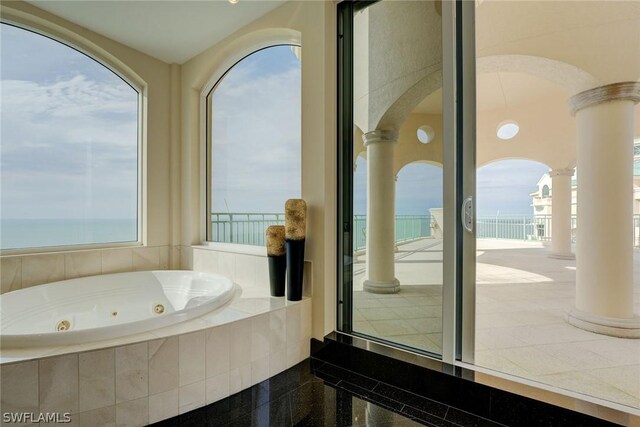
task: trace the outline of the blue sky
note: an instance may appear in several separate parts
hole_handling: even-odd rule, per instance
[[[301,189],[301,109],[301,65],[289,46],[276,46],[253,53],[233,67],[215,88],[213,102],[212,212],[283,212],[286,199],[299,198]]]
[[[60,43],[25,30],[2,24],[0,28],[1,48],[1,84],[0,123],[1,127],[0,166],[1,218],[39,219],[84,218],[135,218],[137,213],[137,93],[115,74],[83,54]]]
[[[537,183],[544,173],[550,171],[547,166],[538,162],[520,159],[506,159],[488,164],[478,169],[476,177],[477,198],[477,215],[532,215],[531,198],[529,194],[537,189]]]
[[[476,175],[477,191],[477,215],[529,215],[533,213],[529,193],[535,190],[535,186],[542,175],[548,171],[548,167],[540,163],[528,160],[506,159],[479,168]],[[398,174],[396,189],[396,213],[400,215],[426,215],[430,208],[443,206],[443,181],[442,168],[427,163],[411,163],[402,168]],[[366,213],[366,161],[360,156],[356,161],[356,170],[354,174],[354,211],[357,215]]]

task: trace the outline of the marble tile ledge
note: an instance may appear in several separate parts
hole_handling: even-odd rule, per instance
[[[181,335],[231,323],[274,311],[294,305],[305,304],[310,304],[310,297],[303,297],[303,301],[289,301],[284,297],[270,297],[267,289],[261,286],[249,287],[242,287],[237,285],[236,293],[231,301],[224,306],[202,316],[187,321],[148,331],[116,338],[72,345],[8,349],[0,347],[0,365],[42,358],[109,348]]]

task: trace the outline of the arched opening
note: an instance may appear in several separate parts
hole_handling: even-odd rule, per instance
[[[225,72],[206,97],[207,119],[207,193],[208,241],[256,245],[263,245],[266,226],[276,224],[282,224],[284,220],[283,209],[287,199],[301,197],[301,77],[300,46],[286,44],[266,47],[248,54]]]
[[[503,159],[486,164],[478,169],[476,178],[477,204],[477,238],[530,240],[545,236],[535,226],[534,217],[546,218],[550,211],[550,202],[548,196],[543,196],[545,186],[548,192],[551,179],[548,174],[549,169],[547,165],[536,161],[523,159]]]
[[[1,249],[17,249],[136,242],[141,240],[140,190],[141,128],[142,124],[140,91],[105,64],[74,47],[43,34],[2,22],[0,28],[2,73],[0,171]]]
[[[389,314],[390,318],[376,319],[376,311],[368,304],[376,304],[375,295],[362,291],[362,284],[368,261],[366,250],[367,226],[366,213],[368,191],[367,186],[367,160],[361,155],[355,159],[356,166],[353,176],[354,208],[353,242],[354,248],[353,281],[356,294],[363,297],[354,301],[354,315],[363,331],[406,345],[436,353],[442,350],[442,308],[440,302],[442,296],[443,168],[436,162],[416,161],[402,166],[396,175],[395,190],[395,219],[393,225],[395,234],[395,266],[396,274],[403,287],[403,293],[416,298],[416,302],[407,300],[405,306]]]
[[[442,209],[443,205],[443,171],[442,166],[427,162],[415,162],[404,165],[397,175],[396,190],[396,242],[412,241],[428,237],[442,239],[443,227]]]
[[[542,193],[541,191],[542,198],[546,198],[549,197],[550,193],[549,186],[545,184],[542,188]]]

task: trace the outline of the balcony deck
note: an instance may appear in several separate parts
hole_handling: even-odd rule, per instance
[[[549,259],[543,243],[511,240],[479,239],[477,246],[476,346],[476,365],[640,409],[640,340],[607,337],[575,328],[564,321],[564,313],[573,303],[575,295],[575,261]],[[354,266],[354,330],[434,352],[441,352],[441,313],[442,241],[434,239],[421,239],[399,246],[396,256],[396,275],[402,287],[398,294],[387,295],[362,292],[361,282],[364,275],[364,256],[359,256]],[[640,250],[634,249],[635,310],[640,314]]]

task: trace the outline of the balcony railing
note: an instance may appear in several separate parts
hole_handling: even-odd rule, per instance
[[[404,242],[431,236],[432,223],[432,219],[430,215],[397,215],[395,219],[395,234],[397,243]],[[353,226],[353,246],[354,250],[360,250],[365,248],[366,244],[366,215],[355,215]]]
[[[284,225],[284,213],[211,213],[211,225],[212,241],[216,242],[233,243],[261,246],[265,246],[265,232],[267,227],[271,225]]]
[[[481,216],[476,218],[476,234],[477,238],[485,238],[540,241],[550,241],[552,236],[552,215],[541,215],[539,216]],[[633,243],[634,247],[640,247],[640,214],[633,215]],[[576,215],[572,215],[571,222],[571,230],[572,242],[576,242],[577,219]],[[607,223],[602,225],[606,227]]]
[[[234,243],[261,246],[265,244],[265,230],[269,225],[284,225],[284,213],[211,213],[211,222],[212,240],[216,242]],[[431,236],[431,215],[397,215],[395,227],[397,243]],[[358,250],[363,249],[366,243],[366,215],[354,215],[354,248]]]
[[[551,215],[543,216],[479,216],[476,220],[476,238],[483,238],[506,239],[517,240],[532,240],[543,241],[550,240],[551,236]]]
[[[284,225],[284,213],[212,213],[211,219],[212,233],[212,241],[264,246],[265,242],[265,230],[269,225]],[[485,238],[538,241],[550,241],[552,234],[552,224],[551,215],[543,216],[480,216],[476,218],[476,238]],[[434,220],[430,215],[397,215],[395,222],[396,242],[404,242],[433,236]],[[353,244],[354,250],[363,250],[366,245],[366,215],[354,215],[353,226]],[[640,247],[640,215],[636,214],[633,218],[633,243],[634,247]],[[577,220],[575,214],[571,219],[572,239],[575,243],[575,232],[577,225]]]

